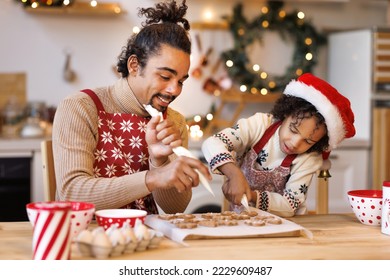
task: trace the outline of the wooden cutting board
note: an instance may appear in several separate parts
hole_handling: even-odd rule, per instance
[[[7,102],[11,96],[14,96],[20,104],[25,105],[26,103],[26,73],[0,73],[0,109],[2,109]]]

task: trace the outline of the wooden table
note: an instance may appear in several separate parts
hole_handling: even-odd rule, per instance
[[[119,258],[110,259],[165,260],[224,260],[245,259],[288,260],[292,259],[305,260],[309,259],[350,260],[390,259],[390,236],[381,233],[380,227],[363,225],[351,214],[330,214],[328,215],[309,215],[290,218],[290,220],[304,227],[313,233],[313,240],[303,236],[297,237],[268,237],[240,239],[227,239],[187,240],[188,247],[176,243],[168,239],[163,240],[159,248],[123,255]],[[27,222],[2,222],[0,226],[0,259],[31,259],[32,236],[33,232],[32,226]],[[76,248],[73,244],[72,259],[81,259]]]

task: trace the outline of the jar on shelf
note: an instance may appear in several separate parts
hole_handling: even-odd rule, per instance
[[[11,96],[6,103],[3,108],[1,112],[2,114],[1,119],[2,117],[2,128],[1,133],[3,137],[18,137],[22,126],[24,121],[24,109],[22,105],[15,96]]]

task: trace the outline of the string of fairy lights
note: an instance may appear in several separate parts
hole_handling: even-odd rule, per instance
[[[64,7],[72,5],[76,0],[16,0],[17,2],[21,2],[24,6],[34,8],[34,9],[40,7]],[[94,0],[90,0],[89,3],[91,7],[95,7],[98,5],[98,1]]]

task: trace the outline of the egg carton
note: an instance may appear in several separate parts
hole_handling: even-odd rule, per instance
[[[75,240],[78,250],[83,257],[91,257],[99,259],[106,259],[110,257],[116,257],[125,254],[130,254],[138,251],[142,251],[159,247],[160,243],[164,236],[161,232],[148,228],[139,220],[137,220],[133,229],[129,223],[124,223],[120,229],[117,225],[112,225],[106,230],[102,227],[98,227],[92,230],[82,230],[77,236]]]

